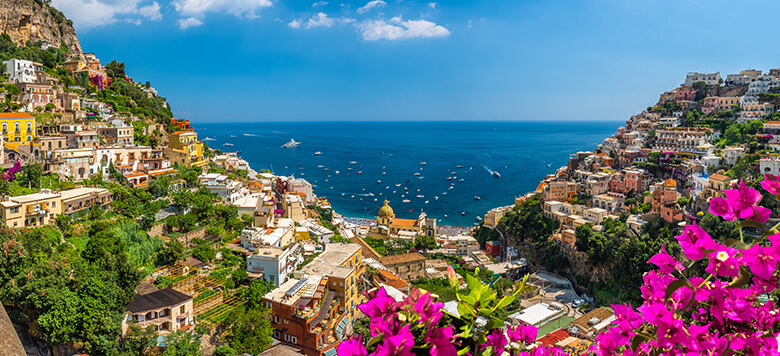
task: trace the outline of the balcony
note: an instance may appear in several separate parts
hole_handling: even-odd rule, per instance
[[[42,216],[46,215],[48,211],[43,209],[39,209],[39,210],[28,211],[26,215],[27,216]]]

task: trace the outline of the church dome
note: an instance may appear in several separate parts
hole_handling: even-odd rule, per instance
[[[383,206],[379,209],[377,216],[380,217],[394,217],[394,213],[392,208],[388,205],[388,201],[386,199]]]

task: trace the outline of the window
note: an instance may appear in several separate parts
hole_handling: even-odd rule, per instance
[[[27,130],[28,132],[32,131],[32,124],[33,123],[29,122],[27,124]]]
[[[289,322],[289,320],[285,318],[284,321],[285,324],[288,324]]]
[[[284,336],[284,340],[289,342],[290,340],[290,335],[285,333]]]
[[[20,131],[20,124],[21,123],[17,122],[15,124],[15,131],[18,132]]]
[[[14,207],[10,209],[10,213],[13,214],[17,214],[19,212],[19,208],[18,207]]]
[[[267,309],[271,309],[272,305],[272,303],[268,301],[266,301],[266,307]]]
[[[274,322],[278,324],[279,322],[280,324],[280,317],[278,316],[274,316]]]
[[[6,133],[7,131],[7,123],[2,123],[2,129],[3,133]]]
[[[297,344],[297,337],[295,336],[291,336],[291,341],[293,344]]]
[[[280,332],[278,330],[274,330],[273,332],[273,336],[276,338],[279,338],[280,336]]]
[[[180,313],[178,314],[184,314],[185,312],[185,306],[183,305],[181,306],[180,307]]]

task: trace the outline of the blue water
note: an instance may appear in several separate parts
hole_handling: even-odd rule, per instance
[[[327,197],[336,212],[348,216],[373,218],[384,199],[388,199],[398,217],[416,218],[422,208],[429,216],[441,219],[441,224],[465,226],[473,224],[476,217],[495,207],[513,204],[515,197],[534,190],[542,178],[567,162],[570,154],[583,150],[592,150],[606,137],[614,133],[619,123],[615,122],[277,122],[273,123],[228,123],[194,124],[200,138],[211,148],[238,152],[255,170],[270,169],[277,175],[294,175],[305,179],[314,185],[316,195]],[[299,148],[285,149],[279,147],[292,138],[303,143]],[[492,177],[491,171],[500,171],[501,178]],[[312,155],[320,150],[323,155]],[[235,146],[222,146],[228,142]]]

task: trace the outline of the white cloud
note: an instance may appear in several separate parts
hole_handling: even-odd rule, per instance
[[[319,27],[332,27],[336,21],[332,18],[329,18],[325,13],[320,12],[309,19],[306,26],[307,29]]]
[[[398,16],[392,17],[392,18],[387,21],[394,24],[400,24],[402,21],[402,16],[399,14]]]
[[[373,0],[369,2],[364,6],[357,9],[357,12],[361,14],[365,13],[376,7],[384,7],[386,4],[386,2],[381,0]]]
[[[300,18],[292,20],[288,25],[289,27],[297,29],[303,27],[304,25],[306,29],[310,29],[320,27],[333,27],[336,23],[345,24],[352,23],[356,21],[354,18],[348,18],[344,17],[340,18],[332,18],[323,12],[319,12],[307,20],[302,19]]]
[[[201,20],[191,17],[188,18],[184,19],[179,19],[178,21],[179,27],[180,29],[185,30],[190,27],[202,26],[203,22]]]
[[[425,20],[409,20],[401,22],[399,26],[388,23],[383,20],[366,20],[357,25],[360,30],[363,40],[368,41],[374,41],[382,39],[391,40],[395,40],[417,38],[424,38],[445,37],[450,35],[450,31],[444,27]]]
[[[162,15],[160,11],[160,7],[159,3],[155,1],[150,5],[144,6],[138,9],[138,13],[143,16],[153,21],[158,21],[162,19]]]
[[[313,2],[312,7],[324,6],[328,4],[328,2],[326,1],[318,1],[314,3]]]
[[[301,27],[302,23],[302,20],[300,19],[295,19],[289,23],[288,24],[289,27],[294,28],[296,29]]]
[[[172,3],[179,14],[184,17],[202,19],[207,12],[225,12],[239,17],[252,18],[257,18],[256,10],[273,6],[272,0],[174,0]]]
[[[428,6],[433,9],[435,9],[437,4],[438,3],[432,2],[427,4],[429,5]]]
[[[120,17],[126,17],[137,13],[140,0],[52,0],[51,5],[66,14],[66,16],[72,20],[77,30],[82,31],[87,31],[97,27],[117,22]]]

